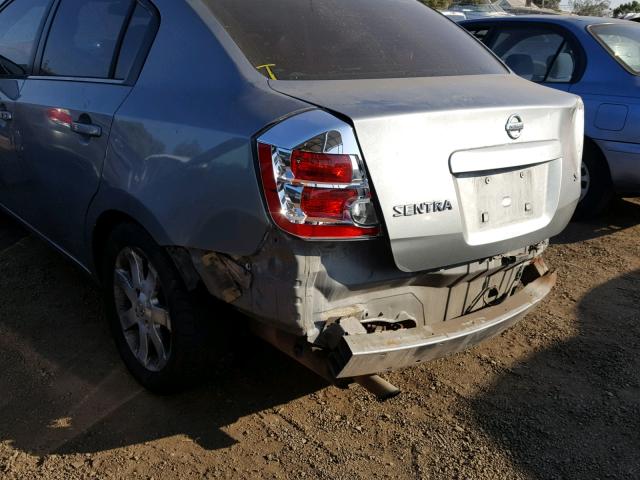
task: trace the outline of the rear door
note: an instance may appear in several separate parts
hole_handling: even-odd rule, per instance
[[[30,73],[40,31],[52,0],[15,0],[0,7],[0,204],[8,208],[14,191],[20,188],[23,178],[20,169],[17,151],[20,144],[20,136],[16,134],[14,127],[15,103],[25,78]]]
[[[45,31],[45,39],[41,43],[36,62],[40,69],[26,79],[16,106],[15,121],[22,138],[20,173],[25,182],[13,200],[13,207],[22,218],[72,256],[80,252],[86,210],[99,184],[113,116],[132,88],[131,73],[153,22],[153,11],[134,0],[58,0]]]

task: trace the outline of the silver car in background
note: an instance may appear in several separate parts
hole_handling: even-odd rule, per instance
[[[502,8],[499,1],[493,2],[489,0],[453,0],[446,10],[446,12],[463,14],[465,20],[499,17],[509,17],[514,15],[509,13]],[[459,21],[459,19],[454,16],[453,21]]]
[[[462,350],[511,326],[547,295],[556,279],[541,257],[549,238],[566,227],[578,200],[584,112],[579,97],[538,86],[517,77],[465,31],[415,0],[276,0],[267,3],[257,0],[11,0],[0,8],[0,204],[101,283],[111,327],[123,361],[142,384],[155,391],[170,391],[198,377],[198,365],[221,348],[222,328],[230,326],[227,312],[206,305],[214,297],[249,315],[253,331],[330,381],[342,385],[355,379],[380,393],[391,389],[373,375]]]

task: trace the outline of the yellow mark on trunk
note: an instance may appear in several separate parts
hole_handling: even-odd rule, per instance
[[[275,64],[266,64],[255,67],[259,70],[264,68],[266,71],[270,79],[274,80],[278,80],[271,69],[271,67],[275,67],[277,65]]]

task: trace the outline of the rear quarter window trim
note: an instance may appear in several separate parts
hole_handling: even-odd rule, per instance
[[[109,79],[115,78],[115,74],[117,65],[121,54],[123,43],[126,33],[130,26],[131,20],[138,3],[137,1],[133,1],[130,6],[120,30],[116,44],[109,68]]]

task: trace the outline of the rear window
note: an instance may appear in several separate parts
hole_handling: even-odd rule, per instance
[[[256,69],[269,78],[283,80],[317,80],[418,77],[493,74],[506,73],[504,67],[475,40],[454,23],[415,0],[280,0],[276,1],[252,0],[203,0]]]
[[[627,24],[609,24],[593,25],[588,29],[595,37],[620,64],[632,73],[638,75],[640,74],[640,25],[631,22]]]

